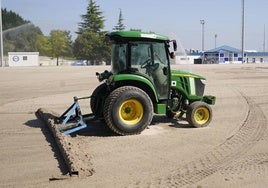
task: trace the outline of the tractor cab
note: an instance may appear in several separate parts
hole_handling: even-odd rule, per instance
[[[112,43],[112,56],[111,69],[113,74],[132,74],[137,75],[149,80],[153,85],[156,90],[159,99],[167,99],[169,94],[170,80],[170,68],[169,57],[173,55],[173,54],[169,52],[169,45],[170,41],[167,37],[159,35],[152,33],[145,33],[133,31],[119,31],[107,34],[109,38]],[[177,42],[173,41],[174,50],[176,47],[176,43]]]

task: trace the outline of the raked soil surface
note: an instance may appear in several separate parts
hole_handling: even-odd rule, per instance
[[[114,136],[102,122],[89,123],[88,127],[74,135],[66,137],[75,151],[78,159],[82,158],[81,165],[95,170],[92,176],[71,177],[67,176],[67,168],[52,136],[46,125],[35,116],[36,109],[42,107],[61,114],[73,103],[73,96],[89,96],[99,84],[95,75],[96,70],[100,72],[111,67],[96,66],[82,67],[50,67],[0,68],[0,187],[106,187],[187,187],[194,188],[198,187],[221,188],[268,187],[268,64],[230,64],[228,65],[173,65],[172,69],[181,69],[203,75],[207,78],[205,94],[217,96],[216,105],[212,106],[213,114],[213,120],[207,128],[192,128],[183,120],[177,121],[168,119],[164,116],[155,115],[151,125],[139,135],[131,136]],[[89,100],[81,101],[81,108],[83,113],[90,113]]]

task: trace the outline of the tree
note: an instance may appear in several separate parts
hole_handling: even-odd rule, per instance
[[[34,26],[31,22],[25,20],[17,14],[11,11],[7,11],[6,9],[2,9],[3,27],[3,38],[4,54],[6,54],[11,51],[16,52],[22,52],[37,51],[36,41],[38,37],[43,35],[39,27]]]
[[[12,11],[7,11],[6,7],[5,9],[2,9],[2,11],[3,31],[11,28],[17,27],[24,24],[29,23],[31,22],[25,20],[20,16],[14,12]]]
[[[49,56],[57,59],[57,65],[59,64],[58,60],[60,56],[69,57],[73,57],[72,48],[72,42],[70,32],[68,31],[55,30],[51,31],[50,36],[44,36],[39,27],[34,26],[31,22],[25,20],[17,14],[11,11],[7,11],[6,9],[2,9],[3,27],[4,55],[11,51],[20,52],[35,51],[39,51],[41,55]]]
[[[38,47],[38,48],[41,53],[57,59],[57,67],[59,64],[59,57],[62,56],[72,56],[71,43],[70,31],[54,30],[50,31],[50,35],[48,37],[42,36],[39,37],[36,43]]]
[[[81,15],[82,20],[83,21],[79,23],[79,27],[80,26],[77,33],[80,34],[85,31],[97,32],[97,33],[101,32],[101,31],[104,27],[104,17],[102,16],[102,12],[100,11],[100,7],[97,5],[96,5],[95,1],[91,0],[90,0],[89,4],[87,7],[87,13],[83,15]]]
[[[51,31],[49,39],[50,49],[51,57],[55,57],[57,60],[57,65],[58,67],[59,63],[58,61],[60,56],[64,56],[70,52],[70,40],[69,42],[70,36],[69,38],[70,32],[66,31],[56,30],[52,30],[54,31]]]
[[[3,38],[4,44],[3,42],[4,48],[4,54],[6,54],[11,51],[16,52],[22,52],[37,51],[36,41],[38,37],[43,35],[39,27],[35,27],[33,24],[29,23],[28,24],[24,24],[20,26],[10,29],[4,31],[3,34]]]
[[[119,17],[117,25],[113,28],[113,30],[120,31],[125,29],[125,25],[123,23],[124,18],[123,20],[123,18],[121,8],[120,10]]]
[[[81,16],[82,20],[82,21],[79,25],[78,31],[77,33],[78,35],[74,43],[74,54],[77,59],[86,60],[87,60],[88,64],[97,65],[103,62],[104,61],[109,62],[110,56],[108,55],[110,51],[110,47],[105,44],[104,42],[105,34],[106,33],[101,30],[104,28],[104,17],[103,17],[99,7],[93,0],[89,0],[89,4],[87,7],[87,13]]]
[[[39,36],[36,42],[36,45],[40,55],[43,56],[50,56],[50,50],[49,37],[47,36],[42,35],[40,36]]]
[[[104,37],[105,37],[104,33],[102,34],[97,33],[89,31],[84,31],[82,34],[78,35],[78,36],[74,44],[74,53],[77,59],[86,60],[88,65],[98,65],[102,63],[103,61],[108,62],[110,61],[110,46],[104,43]]]

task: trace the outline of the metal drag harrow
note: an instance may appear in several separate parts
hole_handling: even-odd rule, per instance
[[[85,122],[84,118],[86,118],[88,120],[92,120],[96,117],[92,114],[88,114],[84,116],[82,114],[78,100],[88,99],[92,97],[90,96],[78,98],[76,95],[74,98],[74,103],[58,118],[57,118],[56,122],[58,130],[64,134],[64,135],[68,135],[72,133],[76,132],[87,127],[87,125]]]

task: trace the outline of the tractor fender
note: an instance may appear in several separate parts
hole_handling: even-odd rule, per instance
[[[145,91],[150,97],[153,102],[157,102],[159,101],[158,96],[153,83],[147,78],[139,75],[129,74],[120,74],[116,75],[113,75],[113,82],[114,82],[116,86],[123,86],[128,85],[135,86]]]

